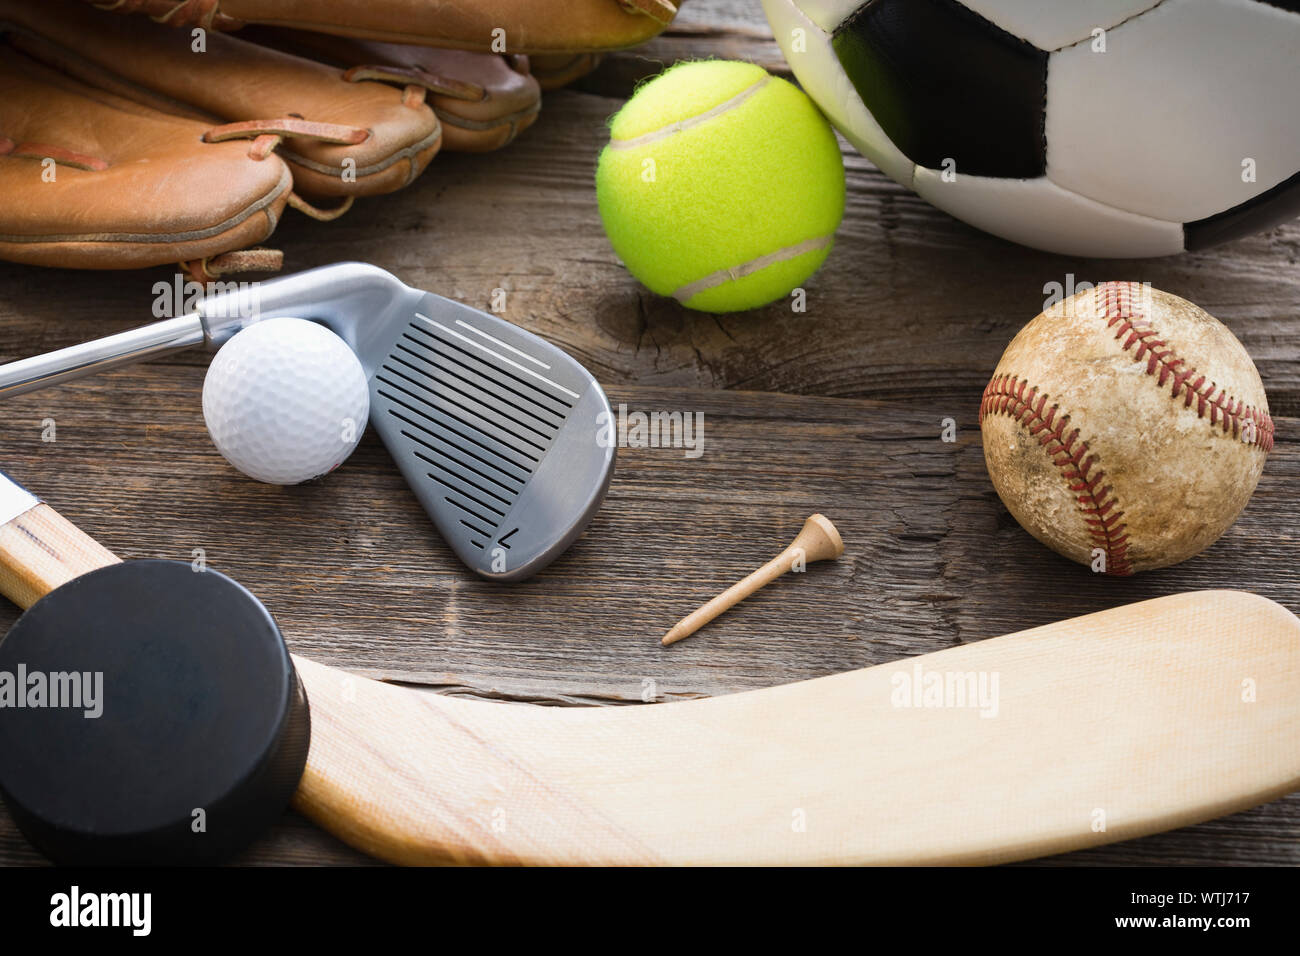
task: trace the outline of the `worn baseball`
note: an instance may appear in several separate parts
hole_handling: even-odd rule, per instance
[[[1035,537],[1065,557],[1117,576],[1171,565],[1197,554],[1217,540],[1237,518],[1255,489],[1275,434],[1260,376],[1243,346],[1223,324],[1187,300],[1135,283],[1105,283],[1052,306],[1029,323],[1010,343],[984,393],[979,414],[987,467],[998,494],[1016,520]]]

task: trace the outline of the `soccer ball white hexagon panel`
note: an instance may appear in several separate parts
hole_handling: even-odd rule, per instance
[[[763,0],[769,20],[797,78],[849,140],[891,177],[916,190],[936,206],[991,233],[1038,248],[1077,255],[1124,257],[1168,254],[1245,235],[1300,215],[1300,128],[1293,105],[1300,91],[1300,0],[769,0]]]
[[[1090,40],[1052,54],[1049,60],[1046,120],[1048,177],[1065,188],[1136,213],[1176,221],[1200,220],[1253,198],[1300,171],[1300,16],[1254,0],[1170,0],[1108,31],[1102,53]],[[1252,160],[1254,177],[1241,175]]]

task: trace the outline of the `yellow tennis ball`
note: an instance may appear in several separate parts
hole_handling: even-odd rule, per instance
[[[643,86],[611,121],[611,140],[600,156],[596,177],[598,203],[608,238],[627,268],[654,293],[674,297],[688,307],[715,313],[756,308],[788,294],[822,265],[844,210],[844,171],[838,143],[828,123],[805,93],[753,64],[730,61],[697,61],[677,65]]]

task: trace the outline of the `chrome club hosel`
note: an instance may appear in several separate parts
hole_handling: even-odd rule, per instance
[[[368,377],[375,372],[369,357],[376,349],[368,348],[370,335],[385,336],[385,319],[394,312],[412,312],[425,294],[409,287],[383,269],[361,262],[344,262],[262,282],[241,284],[236,288],[205,297],[195,308],[203,322],[208,348],[216,350],[243,328],[257,321],[284,317],[304,319],[321,323],[339,335],[359,357]]]

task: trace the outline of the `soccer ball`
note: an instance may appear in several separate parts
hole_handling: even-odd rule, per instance
[[[767,16],[796,77],[846,138],[883,171],[944,211],[995,235],[1052,252],[1098,257],[1158,256],[1201,248],[1261,230],[1300,214],[1300,0],[762,0]]]

